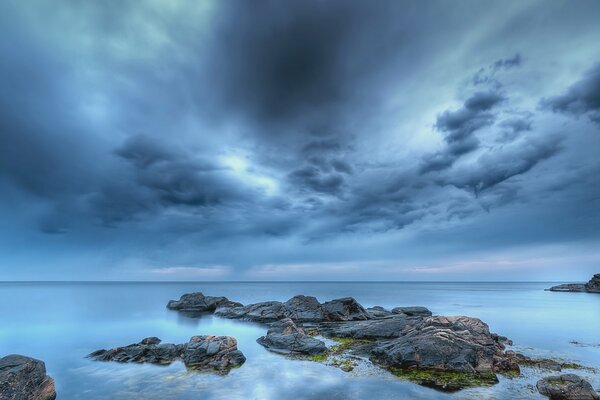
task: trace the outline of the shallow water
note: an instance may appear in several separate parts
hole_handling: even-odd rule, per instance
[[[547,372],[525,369],[523,377],[512,379],[501,378],[501,383],[489,388],[471,389],[449,394],[418,386],[385,373],[360,376],[314,362],[293,360],[267,352],[254,341],[267,330],[262,326],[209,316],[198,319],[187,318],[165,308],[167,301],[187,292],[201,291],[208,295],[222,295],[243,303],[271,300],[286,300],[296,294],[312,295],[323,301],[352,295],[364,306],[386,306],[425,305],[436,314],[474,316],[488,323],[491,330],[514,340],[515,349],[529,355],[562,358],[600,369],[600,295],[580,293],[556,293],[543,291],[551,283],[361,283],[347,282],[297,283],[271,282],[266,283],[0,283],[0,355],[19,353],[44,360],[50,375],[56,379],[58,399],[257,399],[442,399],[530,399],[541,398],[533,388],[538,378]],[[157,336],[169,343],[184,343],[197,334],[229,335],[238,338],[238,346],[248,358],[246,364],[225,376],[206,373],[188,372],[179,361],[169,366],[139,365],[93,362],[84,357],[92,351],[136,342],[147,336]],[[600,388],[600,375],[589,372],[576,371],[588,378],[594,387]],[[569,341],[577,341],[587,346],[575,345]]]

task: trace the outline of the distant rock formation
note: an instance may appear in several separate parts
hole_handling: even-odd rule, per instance
[[[21,355],[9,355],[4,357],[0,358],[0,399],[5,400],[55,400],[56,394],[54,380],[46,374],[45,364],[42,361]]]
[[[600,293],[600,273],[593,276],[588,283],[582,284],[563,284],[546,289],[550,291],[563,292],[579,292],[596,293]]]
[[[102,349],[89,354],[89,358],[99,361],[113,361],[125,363],[150,363],[167,365],[179,359],[190,369],[211,369],[223,372],[242,365],[246,359],[242,352],[237,349],[237,342],[235,338],[228,336],[193,336],[187,344],[161,344],[161,340],[155,337],[147,338],[138,343],[107,350]]]
[[[573,374],[564,374],[559,376],[552,376],[544,378],[538,381],[536,386],[541,395],[542,394],[552,400],[599,400],[600,398],[597,392],[592,387],[589,382],[578,376]]]

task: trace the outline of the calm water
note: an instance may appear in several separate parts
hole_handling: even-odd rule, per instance
[[[560,357],[600,369],[600,295],[576,293],[553,293],[542,290],[550,283],[0,283],[0,355],[19,353],[44,360],[49,372],[56,380],[59,399],[283,399],[448,399],[471,398],[499,399],[542,398],[532,389],[541,372],[525,369],[523,378],[505,379],[492,388],[464,390],[450,395],[405,382],[385,373],[368,376],[354,376],[335,368],[307,361],[290,360],[267,352],[254,341],[266,331],[262,326],[210,317],[191,319],[167,310],[165,306],[169,299],[177,299],[185,292],[201,291],[209,295],[224,295],[233,300],[248,303],[269,300],[286,300],[296,294],[314,295],[322,301],[351,295],[365,306],[381,305],[387,307],[424,304],[437,314],[475,316],[487,322],[492,330],[514,340],[516,349],[530,355]],[[183,343],[196,334],[230,335],[236,337],[248,361],[243,366],[226,376],[189,372],[178,361],[169,367],[92,362],[84,356],[97,349],[129,344],[149,336],[159,336],[164,342]],[[600,377],[591,373],[578,373],[587,377],[596,388],[600,387]],[[578,346],[568,343],[574,340],[595,346]]]

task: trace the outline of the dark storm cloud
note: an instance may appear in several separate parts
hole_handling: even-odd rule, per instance
[[[588,71],[583,77],[568,88],[564,94],[546,99],[542,101],[542,105],[549,108],[555,112],[559,112],[576,116],[586,115],[591,120],[600,124],[600,62]]]
[[[424,173],[446,169],[451,166],[460,157],[478,148],[479,140],[473,135],[476,131],[484,127],[490,126],[494,123],[496,116],[491,110],[505,99],[503,95],[496,91],[488,91],[486,92],[477,92],[465,101],[463,107],[454,111],[447,110],[437,117],[437,121],[435,125],[436,129],[445,134],[444,140],[446,144],[445,149],[441,151],[425,157],[421,170]]]

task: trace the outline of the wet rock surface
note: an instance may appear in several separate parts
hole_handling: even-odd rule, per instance
[[[55,385],[53,379],[47,375],[45,365],[43,361],[20,355],[10,355],[0,358],[0,399],[5,400],[54,400],[56,397]]]
[[[596,400],[600,399],[598,394],[586,380],[574,374],[565,374],[558,376],[552,376],[544,378],[538,381],[536,385],[539,393],[553,400]]]
[[[270,351],[284,354],[295,355],[306,355],[310,356],[323,354],[327,352],[327,348],[323,341],[307,335],[304,330],[296,325],[290,318],[286,318],[271,325],[266,335],[259,338],[256,341]]]
[[[187,344],[162,344],[159,338],[153,337],[144,339],[138,343],[133,344],[108,350],[102,349],[89,354],[88,357],[97,361],[112,361],[126,363],[148,363],[166,365],[180,359],[190,369],[212,369],[222,371],[241,366],[245,361],[243,353],[237,349],[237,342],[234,338],[227,336],[193,336]]]
[[[594,275],[587,283],[583,284],[563,284],[552,287],[546,290],[552,291],[559,292],[579,292],[596,293],[600,293],[600,273]]]

